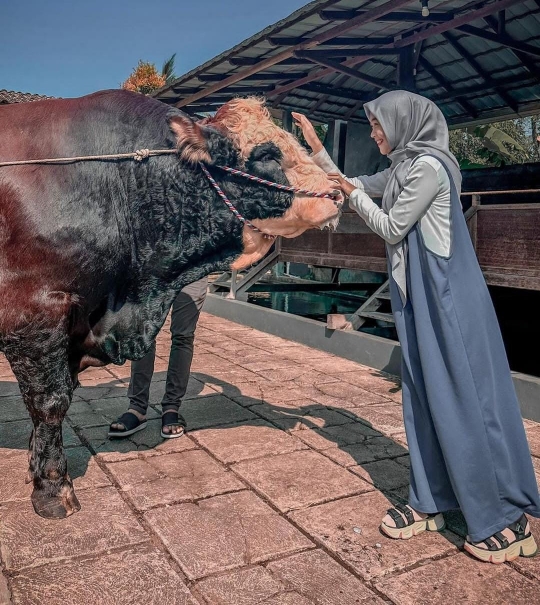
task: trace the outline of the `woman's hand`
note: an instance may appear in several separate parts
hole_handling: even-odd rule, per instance
[[[290,112],[293,118],[295,123],[302,131],[304,137],[306,141],[311,148],[313,153],[317,153],[322,150],[323,146],[316,133],[314,128],[312,124],[307,117],[299,113],[295,112]]]
[[[353,191],[357,188],[346,180],[341,174],[337,173],[328,173],[328,178],[336,183],[337,187],[345,196],[349,197]]]

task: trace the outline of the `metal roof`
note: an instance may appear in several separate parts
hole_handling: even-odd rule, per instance
[[[362,104],[387,90],[402,88],[413,90],[435,101],[452,125],[527,115],[540,110],[540,0],[467,0],[429,0],[429,17],[422,17],[420,0],[315,0],[289,16],[187,73],[152,95],[191,114],[214,111],[232,97],[253,94],[266,95],[271,107],[278,109],[299,110],[317,120],[340,119],[364,121]]]

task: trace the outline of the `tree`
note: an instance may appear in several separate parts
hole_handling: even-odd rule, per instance
[[[503,166],[507,164],[511,164],[540,161],[539,143],[536,139],[540,128],[540,116],[536,115],[529,118],[522,118],[462,129],[450,130],[450,148],[457,158],[462,168],[469,168],[487,166]]]
[[[177,77],[174,72],[174,66],[176,54],[175,52],[169,59],[164,62],[162,69],[161,74],[165,79],[166,84],[169,85],[177,79]]]
[[[147,95],[164,86],[166,82],[166,77],[158,72],[154,64],[139,60],[138,64],[134,69],[129,77],[121,84],[121,88],[132,91],[141,93]]]

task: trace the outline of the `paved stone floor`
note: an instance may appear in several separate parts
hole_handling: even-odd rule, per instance
[[[69,467],[83,509],[62,522],[36,517],[29,501],[30,487],[25,482],[29,421],[7,362],[0,357],[0,548],[3,574],[0,578],[0,602],[27,605],[189,604],[234,605],[308,605],[494,603],[530,604],[540,601],[540,557],[499,566],[478,563],[463,552],[464,523],[459,514],[446,515],[449,529],[441,534],[425,534],[409,541],[390,541],[377,530],[386,507],[407,497],[408,455],[401,414],[399,384],[371,368],[202,313],[198,329],[192,375],[183,408],[190,430],[188,436],[164,442],[159,438],[159,402],[164,389],[169,343],[167,327],[160,333],[148,428],[127,440],[108,441],[107,425],[125,409],[129,366],[85,371],[63,428]],[[540,473],[540,425],[525,421],[536,466]],[[540,537],[540,523],[533,519],[533,526]]]

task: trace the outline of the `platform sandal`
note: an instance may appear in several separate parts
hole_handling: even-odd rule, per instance
[[[383,522],[380,527],[382,532],[389,537],[395,539],[409,539],[425,531],[442,531],[446,525],[443,515],[439,513],[427,517],[418,521],[414,519],[413,511],[408,505],[396,504],[395,507],[389,509],[387,512],[395,523],[395,527],[390,526]]]
[[[507,526],[514,534],[515,540],[511,542],[500,532],[497,532],[491,536],[479,542],[474,543],[467,537],[464,547],[466,551],[478,559],[487,562],[498,564],[513,560],[519,557],[532,557],[536,555],[537,551],[537,546],[535,540],[528,527],[528,522],[527,517],[523,514],[517,521]],[[487,549],[477,545],[482,543],[486,545]]]

